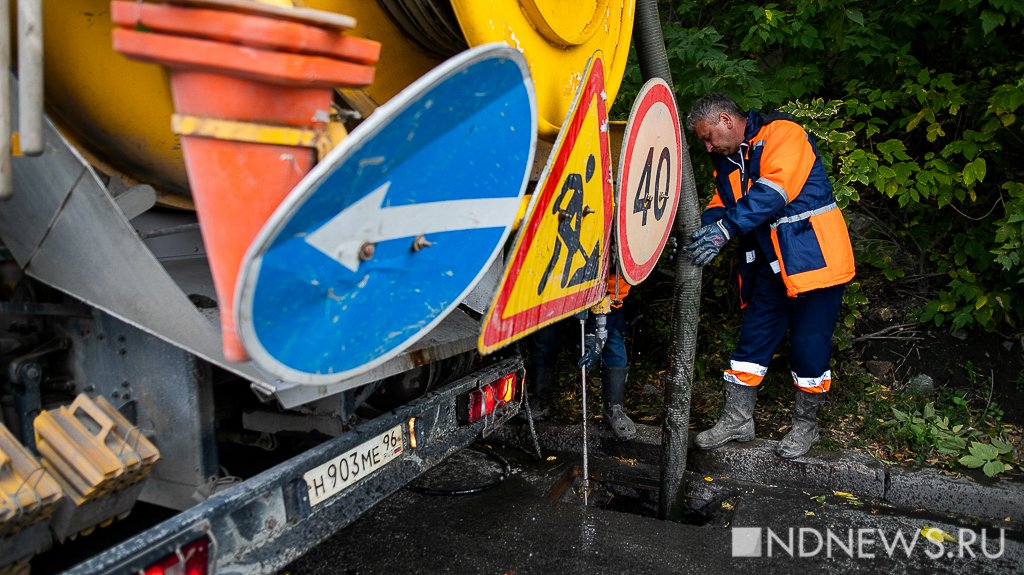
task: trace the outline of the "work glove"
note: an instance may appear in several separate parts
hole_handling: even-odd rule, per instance
[[[723,221],[720,220],[701,228],[691,235],[691,242],[682,248],[688,253],[689,260],[696,266],[703,266],[711,262],[718,254],[731,237]]]
[[[588,372],[597,366],[600,360],[603,348],[608,338],[608,334],[606,326],[607,318],[607,314],[594,314],[587,323],[584,338],[584,346],[580,360],[578,362],[578,367],[583,368]]]
[[[675,235],[670,235],[668,238],[665,249],[668,251],[668,260],[669,264],[674,263],[678,250],[678,241]]]
[[[594,334],[586,334],[584,337],[584,348],[583,353],[578,363],[578,367],[586,369],[588,373],[598,364],[601,355],[601,351],[598,346],[597,336]]]

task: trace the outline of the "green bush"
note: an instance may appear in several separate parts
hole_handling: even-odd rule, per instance
[[[927,304],[919,310],[919,319],[954,328],[1017,329],[1024,317],[1024,298],[1015,297],[1024,282],[1024,157],[1024,124],[1019,116],[1024,110],[1024,3],[1001,0],[951,0],[903,2],[897,11],[888,3],[853,0],[786,3],[726,3],[699,0],[660,3],[669,62],[683,115],[696,98],[711,90],[728,93],[742,105],[761,109],[782,108],[792,113],[816,136],[840,201],[852,221],[859,265],[879,270],[888,280],[927,279]],[[632,66],[612,115],[626,115],[641,81],[636,66]],[[711,189],[711,166],[700,157],[700,147],[692,145],[698,190]]]

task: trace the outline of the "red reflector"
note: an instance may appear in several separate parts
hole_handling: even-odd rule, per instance
[[[474,390],[468,394],[468,418],[470,423],[477,421],[482,415],[481,411],[483,402],[483,396],[482,392],[478,390]]]
[[[149,566],[144,571],[144,575],[206,575],[208,571],[208,539],[204,537],[181,547],[179,553],[172,554]]]
[[[516,376],[514,373],[507,375],[500,380],[499,391],[499,395],[504,403],[512,400],[514,396],[516,380]]]
[[[486,414],[490,414],[494,411],[496,404],[496,395],[495,390],[492,383],[484,388],[485,402],[486,400],[485,411]]]
[[[466,397],[467,412],[465,416],[470,424],[491,414],[498,408],[512,401],[516,393],[517,377],[514,372],[468,393]]]

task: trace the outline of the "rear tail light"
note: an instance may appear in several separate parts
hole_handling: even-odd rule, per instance
[[[498,388],[498,397],[504,402],[510,402],[514,398],[516,385],[516,379],[515,374],[510,374],[501,379]]]
[[[208,574],[209,550],[209,538],[203,537],[182,547],[176,552],[145,568],[144,575],[204,575]]]
[[[517,395],[518,381],[516,373],[510,373],[488,384],[483,385],[459,398],[459,409],[462,421],[472,423],[492,414],[499,408],[514,401]]]

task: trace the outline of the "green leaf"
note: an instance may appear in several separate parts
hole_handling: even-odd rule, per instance
[[[952,450],[958,450],[961,446],[962,441],[958,438],[947,438],[941,440],[936,443],[936,446],[943,449]]]
[[[977,468],[981,467],[986,464],[986,461],[972,455],[965,455],[958,460],[959,463],[964,466],[970,468]]]
[[[909,132],[914,130],[923,118],[924,118],[928,111],[927,109],[922,109],[916,114],[911,119],[908,123],[906,129]]]
[[[861,26],[865,25],[863,14],[859,10],[847,9],[846,14],[847,18]]]
[[[1005,15],[987,10],[984,10],[981,15],[981,21],[984,34],[988,35],[996,28],[1004,23],[1005,23]]]
[[[997,438],[993,438],[991,441],[992,446],[1001,454],[1007,454],[1011,452],[1013,448],[1011,444],[1007,442],[1001,440]]]
[[[969,450],[970,454],[985,460],[992,460],[997,458],[999,454],[996,448],[992,446],[978,442],[972,442]]]
[[[988,302],[988,296],[982,293],[977,299],[974,306],[975,310],[979,310],[985,306]]]
[[[993,477],[998,474],[1004,471],[1004,464],[999,461],[990,461],[983,466],[983,471],[987,477]]]
[[[906,153],[906,148],[902,141],[891,139],[886,141],[882,142],[877,145],[877,149],[882,153],[886,160],[892,162],[894,157],[901,160],[909,160],[910,158]]]
[[[975,182],[979,182],[983,181],[986,175],[987,167],[984,158],[979,157],[965,166],[963,172],[963,180],[965,185],[970,186]]]

